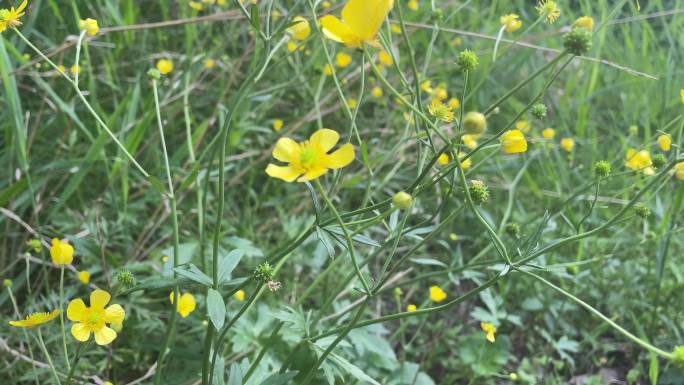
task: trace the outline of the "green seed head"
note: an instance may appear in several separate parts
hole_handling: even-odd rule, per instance
[[[662,154],[656,154],[652,159],[652,163],[653,167],[658,168],[660,168],[667,164],[667,158]]]
[[[404,191],[400,191],[395,194],[392,200],[394,205],[398,208],[402,210],[406,210],[412,207],[412,196]]]
[[[264,262],[256,267],[254,274],[254,278],[258,281],[263,283],[267,283],[274,280],[275,275],[275,271],[274,267],[267,262]]]
[[[487,123],[485,115],[479,112],[474,111],[470,111],[464,116],[463,121],[463,126],[466,133],[472,135],[479,135],[483,133],[486,129]]]
[[[461,70],[468,72],[474,70],[478,66],[479,62],[478,56],[472,51],[467,49],[461,52],[460,52],[457,58],[456,63]]]
[[[587,30],[583,28],[575,28],[567,32],[563,37],[563,44],[565,49],[571,54],[579,56],[584,54],[588,51],[592,44],[592,33]]]
[[[547,108],[544,104],[540,103],[533,105],[531,109],[531,114],[538,119],[542,120],[542,119],[546,117],[547,113]]]
[[[489,200],[489,194],[488,189],[484,182],[477,180],[472,180],[470,184],[469,191],[472,199],[475,204],[481,205],[485,203]]]
[[[645,205],[641,204],[638,204],[634,206],[634,208],[635,214],[643,218],[646,218],[651,215],[651,211]]]
[[[133,273],[127,269],[122,269],[124,270],[119,271],[117,275],[117,281],[122,285],[129,288],[135,285],[135,279]]]
[[[601,177],[605,177],[609,175],[611,172],[611,166],[609,162],[604,160],[603,160],[596,162],[594,166],[594,171],[597,175]]]

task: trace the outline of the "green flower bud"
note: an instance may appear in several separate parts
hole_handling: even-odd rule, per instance
[[[161,77],[161,72],[155,68],[152,68],[148,70],[147,75],[151,78],[155,80],[159,80]]]
[[[404,191],[399,191],[401,192],[398,192],[394,195],[392,200],[394,205],[398,208],[402,210],[406,210],[412,207],[412,196]]]
[[[656,237],[656,233],[653,231],[651,230],[646,233],[645,238],[648,240],[654,240]]]
[[[472,51],[468,49],[466,49],[459,53],[457,58],[456,63],[461,70],[466,71],[472,71],[478,66],[479,62],[478,56]]]
[[[544,104],[540,103],[533,105],[531,109],[531,114],[538,119],[542,119],[546,117],[547,113],[547,108]]]
[[[486,129],[487,123],[485,115],[479,112],[474,111],[470,111],[464,116],[462,124],[466,133],[472,135],[479,135],[483,133]]]
[[[9,288],[12,287],[13,282],[11,281],[13,280],[8,279],[4,279],[3,281],[3,285],[5,288]]]
[[[133,274],[130,270],[126,269],[123,269],[118,272],[117,277],[116,277],[118,282],[123,286],[129,288],[134,286],[135,284],[135,279]]]
[[[396,287],[394,290],[394,293],[395,297],[400,298],[403,294],[403,292],[401,288],[400,287]]]
[[[570,275],[574,275],[578,274],[579,270],[579,267],[576,265],[567,265],[566,268],[566,273]]]
[[[571,54],[579,56],[584,54],[588,51],[592,44],[592,33],[587,30],[583,28],[575,28],[567,32],[563,37],[563,44],[565,49]]]
[[[519,235],[520,229],[519,225],[516,223],[507,223],[505,227],[505,231],[511,236],[516,237]]]
[[[604,160],[603,160],[596,162],[594,166],[594,171],[597,175],[601,177],[605,177],[609,175],[611,172],[611,166],[609,162]]]
[[[652,163],[653,167],[658,168],[660,168],[667,164],[667,158],[662,154],[656,154],[652,159]]]
[[[512,382],[518,381],[518,377],[517,373],[513,372],[510,372],[508,378],[509,376],[509,380],[514,381]]]
[[[480,205],[486,203],[489,199],[489,194],[488,189],[484,182],[477,180],[472,180],[470,183],[469,191],[472,199],[474,203]]]
[[[651,215],[651,211],[645,205],[641,204],[638,204],[634,206],[634,210],[636,214],[637,215],[643,218],[646,218]]]
[[[628,129],[629,134],[634,136],[638,134],[639,130],[638,126],[636,125],[631,125]]]
[[[33,252],[37,254],[42,252],[43,248],[42,242],[38,239],[31,239],[26,242],[29,247]]]
[[[672,353],[672,357],[671,359],[674,365],[681,370],[684,371],[684,345],[680,346],[677,346]]]
[[[274,280],[275,274],[275,268],[267,262],[264,262],[256,267],[254,274],[254,278],[258,281],[263,283],[267,283]]]
[[[443,18],[443,12],[441,9],[437,8],[432,12],[431,17],[432,21],[435,22],[441,21]]]

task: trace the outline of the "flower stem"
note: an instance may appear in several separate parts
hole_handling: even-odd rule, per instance
[[[56,384],[61,385],[57,372],[53,363],[50,355],[47,349],[42,336],[41,329],[39,326],[37,329],[37,333],[39,344],[40,347],[47,361],[52,373]]]
[[[59,294],[60,323],[62,338],[64,358],[67,368],[70,369],[66,339],[66,330],[64,324],[64,310],[63,306],[64,300],[63,288],[64,278],[64,271],[65,273],[64,265],[61,265],[60,273]]]

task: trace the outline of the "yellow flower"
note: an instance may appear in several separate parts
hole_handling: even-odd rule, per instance
[[[110,294],[105,291],[97,289],[90,294],[90,307],[87,307],[82,299],[75,299],[70,302],[67,309],[67,315],[68,319],[75,322],[71,328],[71,334],[77,341],[86,342],[90,337],[90,333],[94,334],[95,342],[99,345],[106,345],[112,342],[117,336],[117,332],[111,328],[106,324],[118,325],[122,323],[125,317],[125,311],[120,305],[116,304],[111,305],[105,308],[111,298]]]
[[[114,385],[112,382],[108,381],[107,381],[102,384],[104,385]]]
[[[462,137],[463,142],[468,148],[473,149],[477,147],[477,140],[476,142],[477,137],[476,135],[466,134],[465,133]]]
[[[548,139],[553,139],[555,135],[555,130],[552,128],[547,128],[542,131],[542,135],[544,138],[545,139],[550,140]]]
[[[383,50],[379,52],[378,56],[378,60],[381,64],[389,66],[393,64],[393,60],[391,55],[385,50]]]
[[[674,167],[676,178],[684,181],[684,162],[678,162]]]
[[[180,295],[180,299],[176,307],[177,312],[184,318],[194,311],[196,307],[196,303],[195,299],[193,295],[189,293],[184,293]],[[174,292],[170,292],[169,299],[172,304],[174,303]]]
[[[452,97],[452,99],[451,97],[447,103],[447,106],[453,110],[460,108],[461,104],[458,98]]]
[[[522,22],[517,14],[512,13],[500,17],[500,22],[505,28],[506,32],[512,33],[516,31],[522,27]]]
[[[266,173],[272,177],[281,179],[287,182],[297,181],[302,182],[315,179],[323,175],[330,169],[340,169],[350,164],[355,159],[354,148],[351,143],[344,144],[337,150],[329,154],[327,153],[339,142],[339,135],[336,131],[328,129],[320,129],[311,135],[309,140],[299,143],[286,137],[279,139],[272,153],[273,157],[282,162],[288,163],[287,167],[269,164],[266,169]]]
[[[332,66],[329,64],[325,64],[324,69],[324,74],[328,76],[331,76],[333,72],[332,71]]]
[[[307,19],[301,16],[295,16],[292,21],[297,23],[287,29],[287,32],[295,39],[301,41],[306,39],[309,37],[311,30],[310,25]]]
[[[203,10],[203,6],[201,3],[194,1],[189,1],[188,5],[192,8],[197,11],[201,11]]]
[[[417,0],[409,0],[407,4],[407,6],[410,10],[415,11],[419,8],[419,4]]]
[[[545,19],[548,24],[552,24],[558,19],[560,15],[560,11],[555,1],[551,0],[540,0],[536,8],[537,11],[540,17]]]
[[[174,65],[172,61],[167,59],[161,59],[157,61],[156,66],[157,70],[163,75],[165,75],[173,71],[174,67]]]
[[[680,89],[680,95],[682,103],[684,103],[684,88],[682,89]]]
[[[427,93],[431,93],[432,92],[431,81],[429,80],[424,80],[420,85],[421,90]]]
[[[440,302],[444,301],[447,297],[447,294],[438,286],[431,286],[429,289],[429,295],[431,300],[435,302]]]
[[[399,34],[401,33],[401,28],[399,24],[395,23],[391,23],[390,25],[390,29],[392,33]]]
[[[99,28],[97,20],[91,18],[87,18],[87,19],[79,21],[79,29],[85,31],[88,36],[94,36],[99,32]]]
[[[442,86],[438,86],[433,90],[433,94],[434,98],[440,101],[442,101],[448,98],[448,93],[446,89]]]
[[[572,152],[573,149],[575,144],[574,140],[571,138],[562,138],[560,142],[560,146],[564,151],[568,152]]]
[[[444,122],[449,122],[453,121],[455,117],[453,112],[451,108],[439,101],[440,100],[434,99],[428,108],[429,113],[436,118]]]
[[[331,7],[332,5],[333,4],[329,1],[326,0],[321,3],[321,6],[324,11],[325,10]]]
[[[449,239],[452,241],[456,241],[458,239],[458,235],[454,233],[450,233],[449,235]]]
[[[485,322],[481,322],[480,324],[481,328],[486,334],[486,339],[491,343],[495,342],[495,335],[497,330],[495,326],[491,323]]]
[[[383,91],[381,87],[377,86],[374,86],[371,91],[371,95],[376,98],[379,98],[383,96]]]
[[[591,17],[587,16],[583,16],[579,18],[573,23],[573,27],[578,28],[582,28],[587,30],[592,33],[594,26],[594,19]]]
[[[41,325],[50,321],[59,316],[61,310],[57,309],[49,313],[45,312],[38,312],[28,315],[25,319],[21,320],[15,320],[9,321],[10,326],[25,328],[30,328]]]
[[[529,133],[529,130],[530,132],[532,126],[530,122],[529,121],[525,119],[520,119],[522,120],[517,121],[514,127],[524,133]]]
[[[272,125],[274,131],[279,132],[282,128],[284,124],[283,120],[279,119],[274,119]]]
[[[638,151],[630,147],[627,152],[625,166],[633,170],[639,170],[646,169],[652,165],[651,158],[649,152],[645,150]]]
[[[244,290],[239,290],[232,296],[238,301],[244,301],[245,297],[245,293]]]
[[[60,65],[57,66],[57,70],[60,74],[64,74],[66,70],[66,67],[65,66],[60,64]]]
[[[512,154],[526,152],[528,145],[524,135],[521,131],[517,130],[508,130],[502,135],[500,139],[502,148],[505,154]]]
[[[319,20],[322,26],[323,35],[328,38],[337,42],[343,43],[349,47],[355,48],[367,43],[378,48],[380,46],[376,39],[376,35],[384,20],[393,6],[394,0],[348,0],[341,13],[342,20],[332,15],[328,15],[324,16]]]
[[[27,5],[28,0],[24,0],[19,6],[18,8],[11,7],[10,9],[0,9],[0,32],[4,31],[8,28],[16,28],[22,25],[20,18],[25,14],[23,12]]]
[[[81,72],[81,67],[75,64],[70,67],[70,72],[73,74],[80,74]]]
[[[207,69],[211,69],[216,65],[216,61],[215,60],[211,58],[208,58],[204,60],[204,68]]]
[[[90,273],[87,271],[82,271],[78,272],[78,279],[84,284],[88,284],[90,281]]]
[[[415,312],[417,310],[417,306],[414,304],[409,304],[406,309],[407,312]]]
[[[437,162],[438,164],[443,166],[448,164],[449,162],[449,158],[448,154],[444,153],[443,153],[438,157]]]
[[[53,263],[57,265],[64,265],[71,264],[73,260],[74,249],[72,245],[69,244],[67,240],[61,240],[57,238],[52,238],[52,244],[50,248],[50,253]]]
[[[671,136],[668,134],[663,134],[659,136],[658,135],[657,142],[662,151],[670,151],[672,140]]]
[[[350,109],[354,109],[357,107],[358,103],[356,99],[354,98],[348,98],[346,101],[347,104]]]
[[[457,36],[451,42],[452,45],[456,47],[457,47],[463,44],[463,42],[462,38]]]
[[[297,49],[297,45],[296,43],[292,41],[288,41],[287,46],[287,47],[288,52],[293,52]]]
[[[342,52],[336,54],[336,66],[340,67],[341,68],[346,68],[352,62],[352,58],[349,54]]]
[[[466,170],[470,168],[472,166],[472,162],[471,158],[469,158],[459,162],[462,170]],[[458,157],[461,158],[465,157],[465,154],[462,154]]]

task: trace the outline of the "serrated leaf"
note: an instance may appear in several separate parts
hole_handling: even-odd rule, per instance
[[[226,310],[225,304],[222,297],[219,292],[215,290],[210,288],[207,293],[207,309],[209,317],[212,323],[217,330],[220,330],[223,326],[225,322]]]

